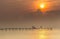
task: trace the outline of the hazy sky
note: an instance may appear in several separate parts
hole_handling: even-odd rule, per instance
[[[0,20],[1,22],[0,23],[1,27],[15,27],[13,26],[18,27],[23,26],[24,27],[29,26],[29,27],[33,25],[38,26],[42,26],[40,25],[45,26],[50,26],[57,27],[58,26],[59,28],[60,24],[60,19],[59,21],[60,17],[60,0],[0,0]],[[47,4],[46,8],[47,6],[48,8],[46,10],[46,14],[44,15],[42,15],[41,11],[37,10],[39,9],[38,6],[38,4],[41,2],[43,2]]]

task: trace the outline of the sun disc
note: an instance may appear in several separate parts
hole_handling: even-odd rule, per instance
[[[40,8],[45,8],[45,4],[41,3],[43,4],[40,4]]]

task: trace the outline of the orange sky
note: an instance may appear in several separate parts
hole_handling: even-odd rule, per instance
[[[45,10],[48,11],[58,9],[59,5],[60,7],[59,3],[60,5],[59,0],[58,1],[56,0],[57,1],[51,0],[37,0],[39,1],[35,1],[33,5],[36,5],[34,7],[38,9],[40,8],[39,5],[40,7],[40,3],[44,3],[45,5]]]
[[[12,11],[10,10],[12,8],[12,9],[16,9],[16,8],[19,9],[22,12],[21,10],[22,10],[23,7],[23,11],[27,11],[27,10],[30,11],[31,10],[31,11],[34,11],[36,10],[39,9],[39,6],[41,2],[46,4],[46,11],[49,11],[49,10],[55,10],[60,8],[60,0],[4,0],[4,1],[0,0],[0,5],[1,7],[0,8],[2,8],[4,12],[4,10],[7,10],[8,9],[8,11]],[[4,9],[3,7],[5,7]],[[14,6],[15,8],[13,8]],[[2,4],[2,5],[1,4]],[[8,9],[9,8],[9,9]]]
[[[46,9],[45,10],[46,10],[46,12],[48,12],[48,15],[47,16],[42,16],[41,13],[39,13],[38,9],[40,9],[39,5],[40,6],[40,4],[42,2],[41,0],[0,0],[0,22],[2,20],[2,21],[5,21],[6,20],[6,21],[9,21],[9,20],[11,21],[12,20],[14,21],[16,19],[16,21],[18,21],[19,22],[19,20],[22,25],[26,23],[26,26],[28,22],[26,23],[26,21],[28,21],[29,20],[29,25],[31,20],[33,19],[35,20],[34,22],[34,24],[36,23],[36,24],[38,24],[38,25],[40,24],[43,25],[43,23],[47,25],[49,19],[50,20],[49,22],[52,21],[52,19],[54,19],[53,21],[54,21],[55,24],[55,21],[54,20],[56,20],[57,18],[60,19],[59,17],[60,17],[60,0],[43,0],[43,3],[45,3],[46,4]],[[33,15],[36,15],[36,16],[32,17]],[[36,14],[33,14],[33,13],[36,13]],[[60,23],[59,20],[58,23]],[[49,25],[51,24],[50,22]],[[38,22],[36,20],[38,20]],[[45,23],[47,21],[47,23]],[[38,22],[40,22],[39,24]],[[58,24],[60,26],[60,24]],[[34,18],[34,17],[36,17]],[[17,19],[17,18],[19,18]],[[25,23],[24,22],[25,21]],[[54,24],[52,23],[52,24]],[[55,19],[54,19],[55,18]],[[50,19],[51,19],[51,20]],[[35,22],[36,21],[36,22]],[[22,23],[21,22],[22,22]],[[32,23],[33,24],[33,23]],[[3,24],[2,25],[3,25]]]

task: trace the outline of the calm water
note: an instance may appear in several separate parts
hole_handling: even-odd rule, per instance
[[[10,30],[4,31],[6,30],[1,31],[0,29],[0,39],[60,39],[60,30],[51,30],[53,31],[49,30],[14,30],[12,31],[13,30],[8,31]]]

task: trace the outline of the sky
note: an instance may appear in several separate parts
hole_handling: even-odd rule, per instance
[[[50,26],[51,28],[51,26],[55,28],[59,28],[60,26],[59,22],[60,24],[60,0],[0,0],[0,27],[4,27],[2,28],[7,27],[26,27],[37,26],[35,27],[42,26]],[[44,10],[46,10],[45,13],[46,14],[42,14],[41,10],[38,9],[40,9],[39,6],[39,5],[41,2],[44,3],[46,3],[46,7],[48,7]]]

